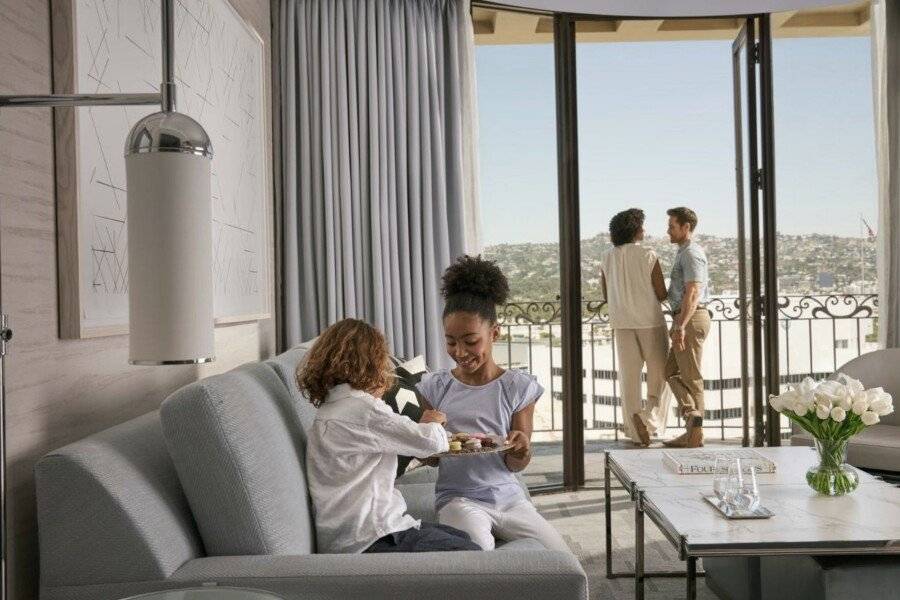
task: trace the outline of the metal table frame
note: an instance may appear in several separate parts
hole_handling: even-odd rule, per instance
[[[605,519],[606,578],[635,578],[635,600],[644,600],[644,580],[650,578],[670,578],[687,577],[688,598],[692,599],[696,597],[696,576],[705,576],[705,572],[696,572],[696,558],[687,558],[687,571],[644,571],[644,513],[651,514],[651,519],[659,525],[654,516],[646,510],[643,493],[618,465],[610,462],[609,453],[607,450],[604,454],[604,497]],[[611,473],[621,483],[622,487],[617,488],[628,492],[631,500],[635,505],[635,572],[614,572],[612,565],[612,529],[611,506]],[[668,529],[659,527],[663,534],[677,548],[681,549],[683,540],[676,536],[671,536],[671,525]],[[656,510],[655,513],[661,520],[665,518]],[[693,596],[691,591],[693,585]]]
[[[610,457],[608,450],[605,454],[604,481],[606,540],[606,573],[608,578],[635,577],[635,600],[644,600],[644,580],[653,577],[686,577],[686,596],[688,600],[695,600],[697,591],[696,578],[706,573],[697,571],[697,559],[705,557],[747,557],[755,560],[751,568],[755,571],[756,589],[751,590],[751,596],[760,598],[759,580],[760,556],[815,555],[888,555],[900,554],[900,540],[886,544],[872,541],[834,541],[809,543],[802,546],[790,543],[767,543],[732,545],[693,545],[689,543],[687,536],[681,535],[663,513]],[[635,504],[635,573],[612,571],[611,474],[616,477]],[[686,562],[686,570],[682,572],[645,572],[644,567],[644,515],[649,517],[678,552],[680,559]]]

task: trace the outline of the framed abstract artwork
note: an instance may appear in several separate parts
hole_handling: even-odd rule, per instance
[[[267,147],[268,141],[264,42],[226,0],[178,0],[175,4],[175,73],[177,110],[195,118],[210,135],[214,152],[212,167],[213,268],[216,324],[269,318],[269,211],[271,192]],[[158,106],[55,108],[60,337],[81,338],[128,333],[128,271],[124,142],[133,124],[145,115],[159,110]],[[158,92],[161,77],[160,0],[53,0],[52,5],[54,93]]]

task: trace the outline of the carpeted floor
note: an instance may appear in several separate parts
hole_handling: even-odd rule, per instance
[[[605,575],[604,506],[602,489],[591,489],[572,493],[559,493],[534,496],[534,501],[539,510],[562,534],[581,562],[589,578],[590,598],[598,600],[630,600],[634,598],[634,578],[607,579]],[[612,491],[613,571],[634,571],[634,507],[625,491]],[[673,547],[648,518],[645,522],[645,567],[646,571],[661,570],[683,570],[686,566],[678,557]],[[646,600],[655,600],[685,598],[685,578],[651,578],[646,581]],[[718,597],[705,586],[704,579],[699,577],[697,599],[713,600]]]

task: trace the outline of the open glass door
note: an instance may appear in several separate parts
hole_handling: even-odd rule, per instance
[[[554,46],[551,39],[539,39],[520,44],[495,43],[489,35],[476,46],[477,86],[479,110],[480,211],[484,257],[496,262],[509,280],[510,292],[509,302],[499,309],[500,336],[494,347],[494,357],[501,368],[524,371],[536,377],[545,391],[534,407],[531,461],[520,476],[532,491],[561,487],[564,482],[564,413],[568,395],[563,359],[563,345],[567,342],[559,299],[561,295],[559,213],[557,180]],[[478,22],[503,22],[513,30],[535,30],[541,16],[529,12],[473,7],[473,19]]]
[[[741,324],[742,389],[744,444],[763,445],[767,440],[770,445],[778,445],[780,438],[777,414],[767,410],[765,399],[769,393],[778,393],[779,381],[778,356],[778,304],[777,291],[774,206],[774,158],[772,128],[771,49],[768,15],[758,18],[747,18],[732,47],[735,132],[736,183],[738,223],[739,303]],[[766,423],[771,425],[768,435]]]
[[[762,415],[758,408],[761,404],[761,375],[762,371],[760,305],[760,275],[758,183],[754,175],[758,170],[758,137],[756,95],[755,20],[748,18],[734,42],[732,50],[734,102],[735,159],[738,229],[738,254],[740,326],[743,444],[749,446],[751,437],[750,407],[753,407],[752,439],[754,445],[761,445]]]

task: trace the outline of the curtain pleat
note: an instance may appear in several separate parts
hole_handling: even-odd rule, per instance
[[[900,1],[876,0],[871,5],[872,37],[873,96],[875,118],[879,208],[878,249],[879,316],[879,341],[886,348],[900,347]]]
[[[282,333],[287,348],[314,336],[331,323],[345,317],[362,318],[383,330],[396,355],[424,354],[431,365],[446,365],[441,324],[440,275],[455,257],[477,249],[478,232],[474,146],[474,42],[468,0],[286,0],[280,14],[283,45],[281,49],[284,182]]]

